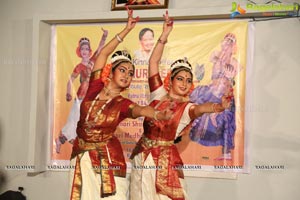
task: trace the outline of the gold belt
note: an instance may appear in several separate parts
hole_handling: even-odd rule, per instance
[[[102,148],[107,144],[109,140],[107,140],[99,142],[93,143],[84,141],[83,139],[79,138],[78,137],[78,142],[79,146],[81,149],[90,150],[98,149]]]
[[[148,148],[162,146],[170,146],[174,144],[174,141],[173,140],[171,141],[154,140],[152,140],[144,136],[142,138],[143,145],[144,143]]]

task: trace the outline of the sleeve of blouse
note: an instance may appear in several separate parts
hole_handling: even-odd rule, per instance
[[[150,102],[154,101],[155,100],[159,100],[164,96],[168,93],[167,92],[164,88],[165,87],[161,86],[155,90],[154,91],[150,93]]]
[[[77,77],[80,73],[81,70],[82,72],[83,68],[82,69],[83,65],[79,64],[77,65],[76,66],[73,70],[72,75],[73,77]]]
[[[159,75],[160,74],[156,74],[152,76],[149,79],[150,96],[150,102],[152,102],[154,100],[158,100],[162,98],[167,93],[163,86],[162,80],[161,79]]]
[[[128,99],[124,98],[124,100],[120,103],[122,103],[120,115],[121,119],[122,120],[126,118],[133,118],[132,114],[132,110],[136,104],[137,103],[135,103]]]

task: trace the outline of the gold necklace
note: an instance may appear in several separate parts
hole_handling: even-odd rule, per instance
[[[120,94],[121,91],[117,90],[119,91],[110,90],[106,87],[102,88],[104,89],[104,95],[106,96],[110,96],[114,94]]]
[[[183,97],[175,98],[176,97],[171,97],[169,93],[167,93],[167,98],[171,100],[171,101],[175,101],[182,102],[183,101]]]
[[[93,100],[91,105],[88,111],[87,115],[85,119],[85,122],[88,122],[90,114],[96,102],[99,98],[100,97],[100,93],[98,93],[98,94],[94,100]],[[96,118],[95,116],[94,121],[95,122],[97,121],[99,116],[102,112],[104,108],[112,99],[111,97],[110,99],[109,99],[104,103],[100,109],[96,114]]]

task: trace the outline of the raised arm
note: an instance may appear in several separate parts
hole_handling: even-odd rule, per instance
[[[125,28],[111,40],[106,44],[100,52],[99,55],[96,60],[95,63],[93,70],[94,71],[101,69],[104,67],[107,61],[108,57],[117,47],[123,40],[128,33],[134,28],[136,24],[139,20],[139,17],[133,18],[133,11],[127,8],[128,18],[127,24]]]
[[[167,42],[168,37],[173,28],[173,21],[170,17],[169,19],[168,11],[167,10],[165,15],[164,13],[164,17],[163,30],[157,42],[149,59],[149,65],[148,72],[148,76],[151,77],[159,72],[159,63],[161,59],[163,53],[164,47]]]

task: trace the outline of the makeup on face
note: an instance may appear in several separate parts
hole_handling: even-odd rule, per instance
[[[177,74],[175,76],[172,81],[172,93],[174,93],[176,95],[182,96],[186,95],[189,91],[192,85],[192,77],[190,73],[191,72],[183,71],[185,70],[181,71]]]
[[[134,75],[134,69],[131,63],[127,62],[122,62],[124,63],[120,63],[113,71],[113,78],[112,78],[117,87],[123,88],[127,88],[129,86]]]

